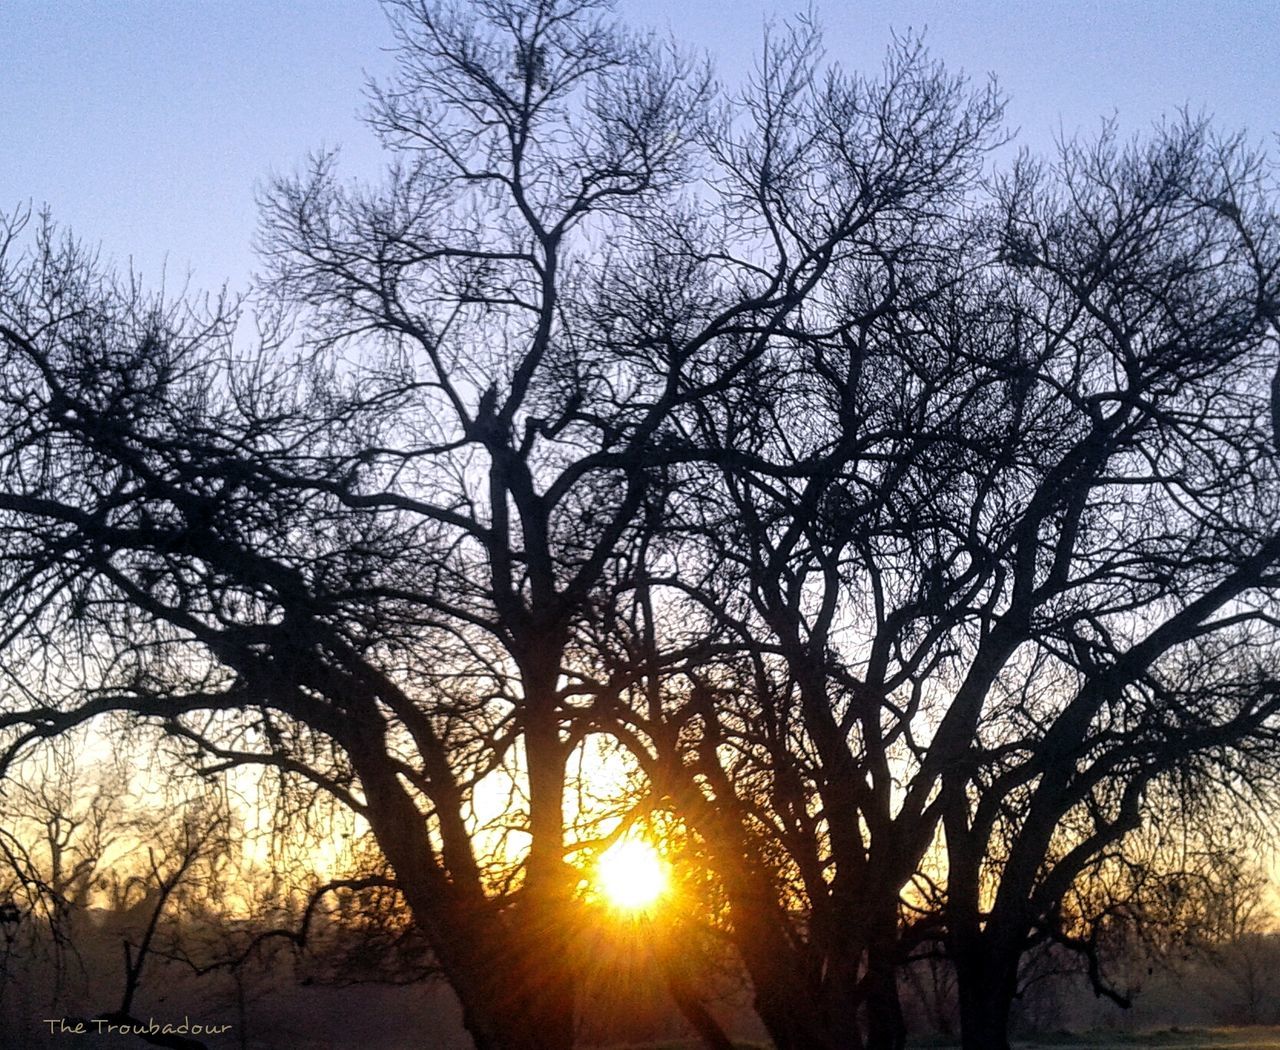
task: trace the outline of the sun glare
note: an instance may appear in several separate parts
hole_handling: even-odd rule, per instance
[[[639,839],[624,839],[614,844],[600,856],[597,862],[597,884],[600,892],[617,909],[636,912],[650,910],[666,892],[668,885],[667,865],[653,846]]]

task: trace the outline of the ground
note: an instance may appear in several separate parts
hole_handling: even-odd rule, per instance
[[[1280,1050],[1280,1027],[1199,1028],[1195,1027],[1174,1027],[1139,1033],[1100,1032],[1055,1034],[1014,1042],[1015,1050],[1049,1050],[1053,1048],[1087,1048],[1091,1050],[1139,1050],[1143,1048],[1157,1048],[1161,1050]],[[619,1050],[696,1050],[697,1044],[685,1042],[659,1042],[633,1045]],[[912,1042],[910,1046],[932,1050],[946,1050],[958,1044],[943,1042]],[[738,1043],[738,1050],[768,1050],[763,1045],[755,1043]]]
[[[1078,1047],[1094,1050],[1131,1050],[1148,1047],[1172,1050],[1280,1050],[1280,1027],[1201,1028],[1173,1027],[1141,1033],[1096,1032],[1080,1034],[1066,1033],[1015,1043],[1017,1050],[1037,1050],[1041,1048]]]
[[[1060,1048],[1078,1048],[1092,1050],[1139,1050],[1143,1048],[1157,1048],[1161,1050],[1280,1050],[1280,1027],[1233,1027],[1211,1028],[1177,1026],[1141,1032],[1098,1031],[1081,1033],[1064,1032],[1044,1035],[1036,1038],[1014,1041],[1015,1050],[1056,1050]],[[959,1044],[939,1041],[912,1043],[914,1047],[946,1050]]]

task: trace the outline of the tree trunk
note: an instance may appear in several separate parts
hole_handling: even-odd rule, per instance
[[[752,861],[752,849],[736,817],[719,806],[707,806],[694,787],[683,785],[677,795],[699,800],[689,811],[690,820],[704,833],[730,905],[733,941],[754,989],[753,1007],[777,1050],[864,1050],[860,1011],[864,998],[858,983],[858,972],[864,946],[850,942],[832,951],[822,964],[806,948],[807,938],[795,938],[768,873]],[[896,979],[891,985],[896,1006]]]
[[[862,955],[861,947],[848,941],[835,945],[828,945],[820,988],[824,1032],[829,1046],[863,1046],[863,1032],[860,1014],[862,991],[859,985],[859,973]]]
[[[872,946],[868,954],[868,971],[865,978],[866,986],[867,1050],[903,1050],[906,1042],[906,1025],[902,1010],[898,984],[898,969],[893,952]]]
[[[862,1050],[863,1044],[856,1017],[853,974],[829,973],[829,986],[824,990],[822,976],[787,938],[783,919],[769,910],[777,905],[760,897],[763,886],[754,893],[744,884],[751,880],[741,874],[728,885],[737,945],[755,991],[754,1006],[777,1050]]]
[[[564,802],[566,749],[561,739],[556,690],[561,645],[550,639],[521,662],[522,684],[525,691],[525,746],[528,778],[530,850],[518,905],[513,911],[517,949],[514,977],[520,984],[523,1009],[545,1048],[569,1048],[574,1044],[578,985],[578,926],[574,899],[577,876],[564,862]]]
[[[855,1025],[850,1027],[843,1039],[834,1035],[814,1004],[808,987],[792,975],[789,980],[781,971],[787,968],[785,964],[774,969],[773,978],[762,974],[761,968],[749,966],[756,991],[754,1007],[777,1050],[862,1050],[863,1043]]]
[[[534,893],[527,894],[511,916],[500,915],[478,886],[452,881],[436,860],[422,815],[386,761],[385,751],[354,745],[351,750],[367,801],[367,819],[383,853],[395,871],[397,884],[462,1007],[464,1025],[479,1050],[570,1050],[573,1043],[572,997],[566,1012],[565,996],[557,981],[566,964],[554,958],[548,940],[539,940],[563,921],[561,915],[546,916],[543,886],[531,872]]]
[[[956,960],[963,1050],[1010,1050],[1009,1027],[1012,1003],[1016,990],[1016,961],[1011,965],[993,958],[991,952],[979,949]]]
[[[668,966],[664,966],[667,986],[672,999],[706,1050],[734,1050],[732,1042],[698,995],[681,976],[677,974]]]

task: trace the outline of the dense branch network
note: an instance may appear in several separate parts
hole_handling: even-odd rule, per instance
[[[12,219],[0,244],[0,594],[7,605],[3,761],[109,711],[127,710],[183,743],[206,774],[266,765],[366,819],[481,1048],[569,1047],[581,980],[577,857],[620,819],[674,819],[726,902],[724,929],[755,990],[755,1008],[779,1048],[901,1047],[899,973],[915,952],[936,947],[955,963],[968,1045],[1001,1047],[1024,953],[1048,937],[1096,959],[1093,919],[1064,905],[1143,829],[1157,795],[1178,783],[1188,810],[1223,788],[1256,798],[1270,791],[1278,710],[1275,593],[1280,544],[1276,475],[1278,248],[1272,172],[1264,158],[1184,117],[1127,146],[1112,131],[992,176],[983,164],[1002,139],[999,94],[947,74],[913,39],[896,41],[878,78],[823,69],[818,31],[806,21],[771,32],[748,85],[731,96],[696,57],[614,24],[603,3],[520,0],[460,4],[388,3],[400,64],[393,82],[370,88],[370,120],[392,158],[381,186],[344,184],[331,154],[264,190],[259,245],[278,325],[252,353],[237,340],[238,303],[175,303],[113,277],[47,220]],[[631,778],[633,796],[594,801],[572,771],[598,746]],[[699,997],[680,984],[686,1016],[715,1046],[718,1037]]]

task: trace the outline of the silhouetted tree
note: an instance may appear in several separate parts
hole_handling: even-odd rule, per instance
[[[937,774],[948,855],[948,932],[959,967],[967,1046],[1000,1046],[1020,953],[1036,930],[1051,927],[1065,892],[1099,857],[1163,808],[1155,800],[1170,790],[1188,801],[1216,786],[1271,789],[1280,694],[1274,621],[1277,555],[1275,397],[1268,393],[1277,364],[1275,314],[1280,249],[1267,171],[1239,142],[1216,142],[1200,122],[1187,121],[1160,130],[1149,143],[1121,149],[1108,132],[1094,147],[1065,146],[1053,170],[1022,163],[998,191],[1003,250],[1026,339],[1026,375],[1011,416],[1052,421],[1053,431],[1027,442],[1019,488],[1030,496],[1010,524],[1005,598],[986,613],[973,662],[938,730],[924,769]]]
[[[646,585],[684,610],[666,621],[701,625],[713,657],[690,661],[688,642],[648,657],[672,698],[633,719],[667,756],[650,774],[723,849],[717,866],[737,904],[736,931],[758,988],[777,989],[786,1023],[770,1030],[780,1046],[903,1045],[895,974],[918,942],[942,937],[957,968],[965,1045],[1003,1047],[1023,953],[1045,936],[1090,949],[1062,925],[1064,896],[1146,819],[1175,819],[1160,797],[1192,801],[1220,789],[1257,797],[1272,790],[1277,721],[1275,416],[1277,232],[1269,170],[1238,141],[1216,141],[1201,122],[1183,119],[1124,149],[1108,130],[1095,145],[1066,144],[1053,167],[1024,159],[990,190],[899,224],[877,222],[867,259],[849,268],[838,299],[811,304],[725,394],[702,403],[698,435],[720,469],[696,471],[698,494],[656,530]],[[654,648],[635,630],[634,655]]]
[[[0,803],[0,891],[22,909],[21,933],[8,948],[4,980],[21,986],[30,1009],[117,1024],[151,1026],[133,1017],[139,998],[157,998],[156,974],[189,938],[208,933],[195,921],[191,901],[203,898],[207,914],[214,872],[228,860],[230,815],[224,796],[206,786],[174,782],[161,805],[158,790],[146,798],[130,784],[129,763],[119,754],[109,761],[77,760],[73,748],[85,735],[74,734],[48,745],[6,776]],[[139,1037],[154,1045],[200,1050],[201,1042],[158,1030]],[[32,1038],[35,1019],[4,1017],[5,1030],[16,1043]]]
[[[1021,160],[1004,180],[983,180],[982,157],[999,139],[999,96],[949,76],[910,40],[896,42],[878,79],[824,68],[812,25],[775,30],[740,96],[721,94],[704,66],[667,44],[618,29],[595,0],[489,0],[473,5],[391,2],[399,75],[371,92],[370,119],[393,159],[381,187],[345,185],[330,154],[263,193],[264,339],[250,352],[236,339],[236,304],[167,301],[112,277],[47,222],[0,240],[0,593],[6,605],[7,758],[112,709],[164,726],[206,771],[260,764],[364,817],[482,1048],[564,1048],[573,1042],[580,967],[578,872],[565,861],[601,818],[567,791],[571,759],[597,736],[618,740],[645,774],[651,806],[668,806],[700,837],[764,1023],[782,1049],[903,1045],[897,974],[916,944],[942,939],[956,964],[966,1045],[1002,1047],[1021,954],[1054,923],[1067,890],[1139,823],[1156,784],[1263,783],[1275,714],[1273,567],[1280,556],[1274,472],[1276,231],[1263,163],[1190,120],[1157,132],[1143,148],[1065,146],[1055,167]]]
[[[29,257],[11,242],[4,279],[9,547],[8,593],[23,610],[16,621],[49,675],[60,645],[103,655],[82,682],[20,682],[39,705],[6,718],[26,743],[116,706],[160,720],[218,763],[267,762],[321,787],[366,817],[461,1000],[479,1045],[566,1046],[572,1039],[575,985],[570,913],[578,875],[565,865],[565,762],[591,726],[593,654],[581,651],[599,582],[661,497],[664,465],[705,455],[674,440],[700,401],[737,380],[808,299],[827,294],[834,265],[884,212],[926,210],[981,141],[996,112],[991,99],[966,100],[918,55],[902,55],[885,84],[812,83],[800,52],[771,54],[742,103],[715,107],[709,73],[668,46],[615,29],[595,3],[508,2],[465,10],[411,2],[389,5],[402,59],[398,82],[375,91],[371,120],[397,158],[381,190],[343,188],[328,156],[265,194],[262,245],[272,293],[299,309],[309,351],[300,366],[239,356],[227,303],[200,316],[108,280],[74,247],[41,230]],[[475,848],[472,787],[484,777],[505,775],[517,786],[515,822],[530,844],[514,880]],[[819,190],[828,198],[784,217],[776,192],[797,203]],[[810,147],[825,158],[817,182],[804,171]],[[809,131],[788,127],[801,94]],[[70,692],[87,681],[94,698],[69,707]]]

